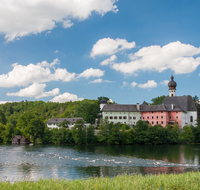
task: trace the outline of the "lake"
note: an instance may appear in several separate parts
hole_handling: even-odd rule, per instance
[[[106,176],[112,177],[124,173],[133,174],[140,173],[144,175],[148,174],[169,173],[180,173],[190,171],[199,171],[200,165],[200,145],[160,145],[154,146],[148,145],[144,146],[138,145],[110,145],[106,146],[98,145],[76,145],[72,146],[36,145],[31,146],[27,145],[0,145],[0,180],[3,181],[33,180],[38,180],[41,178],[50,178],[71,179],[84,178],[84,179],[95,176],[105,177]]]

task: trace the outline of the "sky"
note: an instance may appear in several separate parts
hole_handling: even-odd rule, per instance
[[[59,102],[76,101],[86,99],[96,99],[100,96],[105,96],[120,104],[136,104],[144,101],[151,102],[152,98],[168,94],[168,83],[172,74],[177,84],[176,96],[191,95],[200,97],[200,90],[199,86],[200,78],[200,25],[199,21],[200,15],[200,0],[194,0],[71,0],[4,0],[0,0],[0,103],[20,101],[44,101]]]

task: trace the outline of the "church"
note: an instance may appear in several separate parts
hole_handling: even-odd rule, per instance
[[[141,104],[137,103],[136,105],[116,104],[107,104],[106,100],[103,98],[100,103],[100,108],[102,120],[103,119],[107,118],[109,122],[117,123],[118,122],[130,125],[135,125],[138,120],[146,121],[153,126],[159,124],[164,127],[169,124],[178,123],[181,128],[186,125],[191,125],[196,126],[197,114],[197,109],[195,105],[191,96],[176,96],[176,90],[177,84],[174,80],[174,76],[171,76],[171,80],[168,84],[169,90],[169,97],[165,97],[163,101],[160,105],[148,105],[145,101]]]

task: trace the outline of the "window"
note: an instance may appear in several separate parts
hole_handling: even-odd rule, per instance
[[[124,115],[123,119],[127,119],[126,115],[125,117]]]
[[[161,124],[163,124],[163,121],[161,121]]]
[[[153,124],[154,124],[153,120],[152,123]]]
[[[126,112],[123,113],[126,114]]]
[[[107,112],[106,113],[107,115]]]
[[[176,116],[176,119],[178,119],[178,116]]]
[[[171,117],[170,118],[171,120]]]
[[[161,116],[161,119],[163,119],[163,116]]]
[[[153,112],[152,113],[153,115]]]
[[[126,124],[126,122],[123,123]]]
[[[117,116],[114,116],[114,119],[117,119]]]
[[[178,113],[177,111],[176,113]]]
[[[147,116],[147,119],[149,119],[149,116]]]
[[[153,115],[152,118],[153,119],[154,119]]]
[[[112,114],[112,112],[109,113]]]
[[[163,113],[163,111],[160,112]]]
[[[112,115],[110,118],[111,119],[113,119]]]
[[[142,118],[145,119],[145,117]]]
[[[129,119],[132,119],[132,117],[129,117]]]
[[[136,117],[133,117],[133,119],[136,119]]]
[[[158,115],[156,118],[158,119]]]
[[[140,118],[141,120],[141,117]]]
[[[158,120],[157,123],[158,125]]]
[[[193,122],[193,116],[190,116],[190,122]]]
[[[121,115],[120,117],[119,115],[119,119],[122,119]]]

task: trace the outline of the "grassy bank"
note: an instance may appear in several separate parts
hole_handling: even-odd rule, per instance
[[[79,190],[83,189],[87,190],[104,189],[122,190],[137,189],[162,190],[166,189],[173,190],[171,189],[200,190],[200,172],[189,172],[187,173],[178,174],[174,174],[166,175],[168,174],[154,175],[145,176],[139,175],[125,175],[117,176],[113,178],[92,178],[85,180],[75,180],[71,181],[65,180],[42,180],[42,179],[37,182],[30,182],[26,181],[20,182],[15,182],[13,185],[8,182],[0,182],[0,189],[5,190],[14,190],[18,189],[23,190],[28,190],[32,189],[37,190],[59,190],[70,189]]]

